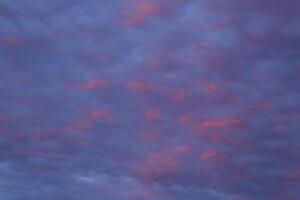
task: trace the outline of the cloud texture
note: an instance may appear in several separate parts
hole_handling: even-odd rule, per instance
[[[32,0],[22,1],[0,0],[0,199],[11,200],[77,200],[288,200],[300,200],[300,54],[299,1],[261,0],[108,0]]]

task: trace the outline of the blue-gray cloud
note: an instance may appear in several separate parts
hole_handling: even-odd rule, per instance
[[[0,134],[0,198],[10,200],[36,199],[143,200],[157,199],[162,200],[199,200],[254,200],[286,199],[291,200],[299,198],[300,177],[299,164],[300,149],[298,132],[300,108],[299,81],[299,29],[296,25],[300,18],[298,11],[300,4],[296,1],[284,2],[280,1],[194,0],[183,1],[133,0],[126,1],[64,0],[15,2],[2,0],[0,4]]]

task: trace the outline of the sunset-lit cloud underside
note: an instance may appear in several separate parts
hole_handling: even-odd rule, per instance
[[[211,200],[300,200],[300,191],[300,19],[300,1],[264,0],[63,0],[32,0],[22,1],[0,0],[0,200]]]

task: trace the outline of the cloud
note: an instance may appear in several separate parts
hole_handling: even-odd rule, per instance
[[[5,199],[103,199],[107,200],[146,199],[165,199],[245,200],[296,199],[299,195],[299,113],[300,109],[299,82],[299,29],[296,25],[299,18],[297,1],[284,2],[280,1],[195,0],[185,1],[179,0],[101,1],[91,0],[38,1],[33,0],[25,2],[0,1],[0,42],[0,153],[1,157],[0,170],[0,198]]]

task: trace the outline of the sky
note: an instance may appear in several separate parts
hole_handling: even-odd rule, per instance
[[[0,0],[0,199],[9,200],[210,200],[300,200],[300,13],[300,0],[125,0]]]

